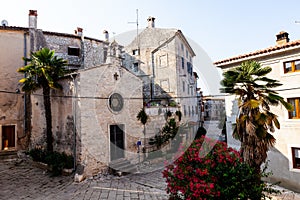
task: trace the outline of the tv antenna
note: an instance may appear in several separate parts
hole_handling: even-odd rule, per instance
[[[138,37],[139,33],[138,28],[139,24],[138,17],[138,9],[136,9],[136,21],[134,22],[127,22],[131,24],[136,24],[136,29],[137,27],[136,31],[137,37],[136,35],[137,41],[137,46],[138,52],[140,48],[139,35]]]

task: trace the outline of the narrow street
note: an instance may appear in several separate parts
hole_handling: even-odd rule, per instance
[[[24,161],[18,164],[15,161],[9,162],[0,161],[0,200],[30,200],[34,199],[39,200],[67,200],[71,199],[88,200],[108,199],[112,200],[119,199],[169,199],[165,191],[165,182],[162,177],[161,170],[142,174],[133,174],[120,177],[109,175],[105,175],[97,176],[91,179],[87,179],[80,183],[73,182],[73,176],[68,176],[50,177],[49,174],[41,169],[31,166],[28,162]]]
[[[72,200],[100,200],[104,199],[115,200],[135,200],[139,199],[144,200],[167,200],[168,196],[165,191],[166,183],[162,176],[161,169],[157,169],[151,172],[136,174],[132,174],[120,177],[107,174],[105,175],[99,175],[89,179],[87,179],[80,183],[73,182],[73,175],[67,176],[52,177],[44,170],[34,167],[27,161],[18,162],[14,161],[0,161],[0,200]],[[274,200],[300,200],[300,195],[281,188],[283,194],[271,198]]]

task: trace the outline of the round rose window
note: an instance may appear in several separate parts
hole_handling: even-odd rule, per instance
[[[110,96],[109,101],[109,106],[113,111],[118,112],[122,110],[124,102],[123,103],[123,98],[120,94],[116,93],[114,93]]]

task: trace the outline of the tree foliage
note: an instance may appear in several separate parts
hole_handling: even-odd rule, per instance
[[[163,172],[163,175],[167,182],[167,191],[170,195],[170,199],[179,200],[187,199],[192,200],[204,199],[211,200],[220,199],[224,200],[243,199],[260,199],[265,197],[266,193],[271,193],[276,192],[271,189],[265,183],[260,181],[259,184],[255,184],[256,180],[256,176],[255,169],[247,164],[242,162],[239,152],[231,148],[227,148],[226,144],[222,142],[216,142],[203,136],[192,143],[189,147],[174,163],[167,166]],[[268,173],[262,174],[267,177]]]
[[[55,51],[47,48],[43,48],[39,51],[31,53],[31,58],[22,58],[26,61],[30,63],[25,66],[18,69],[17,71],[24,74],[24,78],[18,81],[22,84],[22,91],[29,92],[27,93],[32,93],[38,89],[42,88],[43,92],[43,96],[45,113],[46,122],[47,142],[47,150],[51,152],[53,149],[52,124],[51,102],[50,99],[50,89],[62,89],[62,86],[57,81],[69,71],[64,68],[68,62],[61,58],[55,57]]]
[[[276,140],[272,134],[275,130],[280,128],[280,124],[276,115],[271,110],[271,106],[277,106],[280,104],[284,106],[288,110],[292,109],[291,105],[286,102],[283,97],[279,96],[277,91],[273,89],[282,85],[279,81],[267,77],[272,70],[272,67],[262,67],[257,61],[246,61],[239,66],[223,73],[224,78],[221,82],[222,87],[220,92],[236,95],[238,102],[239,110],[233,134],[233,137],[241,141],[241,154],[244,161],[254,167],[259,171],[261,164],[267,159],[267,151],[274,146]]]

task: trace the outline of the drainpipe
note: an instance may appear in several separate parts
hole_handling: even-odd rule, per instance
[[[24,123],[23,132],[25,137],[26,135],[26,116],[25,118],[27,110],[26,109],[26,94],[24,94]],[[24,58],[27,58],[27,44],[26,33],[24,33],[24,50],[23,54]],[[25,59],[24,61],[24,66],[28,65],[27,64],[27,62]],[[26,76],[26,72],[24,75],[24,79]]]
[[[24,124],[23,129],[24,137],[28,139],[26,142],[26,148],[29,148],[31,140],[30,137],[30,127],[31,121],[30,116],[32,114],[27,113],[29,112],[28,107],[28,101],[30,101],[30,94],[26,94],[28,93],[26,91],[24,94],[24,106],[24,117],[23,122]],[[24,32],[23,37],[23,41],[24,45],[23,54],[24,58],[27,58],[27,34],[29,33]],[[25,59],[24,61],[24,66],[28,65],[27,64],[27,62]],[[24,78],[26,78],[26,73],[24,73]],[[27,138],[27,133],[29,134],[28,137],[30,138]],[[27,143],[28,142],[28,145]]]

